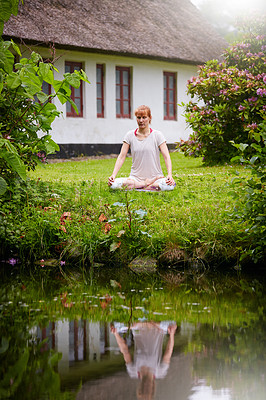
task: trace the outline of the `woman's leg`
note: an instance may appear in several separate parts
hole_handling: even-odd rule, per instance
[[[166,178],[162,177],[164,178],[156,178],[155,182],[151,184],[147,187],[147,189],[154,190],[169,191],[173,190],[176,185],[168,185],[166,182]]]

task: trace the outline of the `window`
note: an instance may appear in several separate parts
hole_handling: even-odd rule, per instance
[[[165,72],[163,73],[164,81],[164,119],[167,120],[176,120],[176,114],[177,116],[176,109],[177,98],[176,93],[176,73],[169,72]]]
[[[96,76],[97,96],[97,117],[100,118],[104,118],[104,65],[100,64],[97,64],[96,69]]]
[[[66,104],[66,113],[67,117],[83,117],[83,93],[82,86],[83,88],[82,81],[79,88],[75,88],[71,86],[71,98],[75,103],[77,107],[79,114],[77,114],[75,110],[68,101]],[[76,62],[66,62],[65,65],[65,72],[68,73],[72,73],[76,70],[78,71],[82,69],[82,63]]]
[[[47,83],[48,82],[43,81],[42,86],[42,90],[45,94],[49,96],[49,94],[50,96],[52,92],[52,88],[51,84]],[[51,98],[49,100],[51,103]]]
[[[130,92],[130,68],[128,67],[116,67],[116,117],[119,118],[130,118],[131,116]]]

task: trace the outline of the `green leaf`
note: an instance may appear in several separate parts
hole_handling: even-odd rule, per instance
[[[21,52],[17,44],[11,39],[11,43],[13,48],[19,56],[22,56]]]
[[[21,178],[21,179],[26,180],[26,169],[23,163],[17,154],[12,153],[8,151],[2,151],[1,154],[2,157],[11,168],[12,170],[18,174]]]
[[[6,337],[2,337],[1,342],[0,350],[0,354],[2,354],[7,351],[7,350],[9,347],[9,341]],[[0,179],[2,179],[1,177]]]
[[[250,163],[252,164],[256,163],[255,162],[258,158],[258,156],[254,156],[250,159]]]
[[[246,151],[244,150],[250,145],[246,144],[240,143],[238,148],[240,148],[238,149],[242,152]]]
[[[36,95],[38,99],[41,103],[44,103],[49,100],[49,96],[43,92],[41,91],[37,93],[36,94]]]
[[[12,72],[8,75],[6,82],[7,82],[7,86],[12,90],[16,89],[17,87],[21,85],[22,82],[18,73]]]
[[[6,44],[11,42],[2,42],[2,44],[0,40],[0,69],[2,68],[6,73],[10,74],[13,70],[14,59],[14,55],[8,50],[8,45]]]
[[[78,74],[72,73],[74,74],[66,73],[65,72],[64,77],[66,82],[75,88],[79,88],[80,86],[80,78],[76,75]]]
[[[50,64],[45,63],[41,62],[39,65],[39,72],[42,78],[48,83],[52,85],[54,82],[53,72],[52,72],[50,68]]]
[[[7,184],[4,178],[0,177],[0,195],[2,195],[6,192],[7,188]],[[1,347],[0,349],[0,355],[1,353]]]

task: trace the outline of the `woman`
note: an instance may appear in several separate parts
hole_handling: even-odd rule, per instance
[[[150,129],[151,118],[151,111],[148,106],[142,105],[135,110],[135,114],[138,126],[136,130],[129,131],[124,138],[122,147],[119,155],[116,161],[114,169],[112,174],[109,178],[108,184],[112,189],[116,189],[124,187],[128,189],[164,190],[173,190],[175,186],[175,182],[172,176],[172,165],[165,138],[160,131]],[[115,178],[118,172],[122,166],[130,147],[132,158],[132,166],[129,178]],[[162,153],[168,173],[166,179],[163,175],[160,163],[160,151]]]

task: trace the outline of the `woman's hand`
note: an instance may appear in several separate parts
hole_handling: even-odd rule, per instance
[[[169,185],[175,185],[175,182],[172,176],[170,175],[169,174],[166,178],[166,184]]]
[[[114,182],[115,178],[114,174],[112,174],[108,179],[108,185],[111,186]]]

